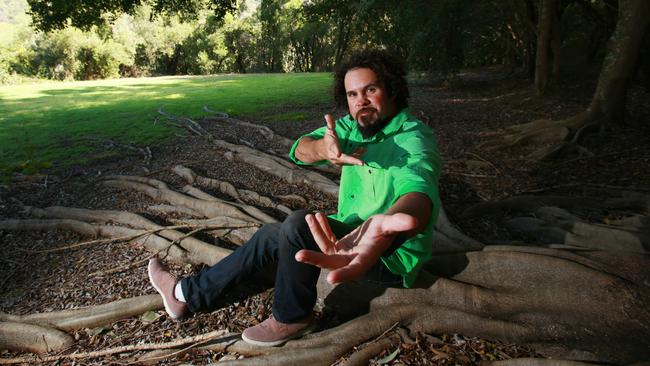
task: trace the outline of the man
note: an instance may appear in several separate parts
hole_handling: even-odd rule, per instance
[[[174,319],[182,318],[189,313],[214,309],[220,296],[242,280],[272,263],[277,263],[277,268],[272,317],[244,331],[241,337],[247,342],[257,345],[274,346],[311,332],[313,325],[313,308],[317,299],[316,285],[321,268],[331,269],[327,279],[331,284],[360,279],[389,286],[411,287],[421,267],[431,256],[432,230],[440,205],[437,184],[441,164],[434,136],[429,128],[409,114],[407,99],[409,95],[404,70],[400,63],[384,52],[371,50],[357,53],[335,73],[334,93],[338,105],[347,105],[350,114],[336,121],[329,115],[325,116],[326,126],[301,137],[292,147],[290,157],[296,164],[317,164],[329,161],[342,167],[338,213],[329,217],[319,213],[313,215],[303,211],[294,212],[281,224],[266,224],[244,245],[215,265],[180,281],[166,271],[157,259],[151,260],[148,266],[150,281],[163,298],[167,313]]]

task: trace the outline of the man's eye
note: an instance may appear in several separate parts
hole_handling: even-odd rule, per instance
[[[374,93],[378,90],[374,87],[370,87],[369,89],[368,87],[368,92],[370,93]]]

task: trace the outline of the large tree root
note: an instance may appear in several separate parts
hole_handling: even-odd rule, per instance
[[[423,273],[414,289],[381,288],[359,283],[346,283],[333,288],[325,280],[327,273],[320,275],[319,295],[325,296],[326,308],[343,315],[348,314],[350,321],[299,340],[291,341],[281,348],[257,348],[241,341],[223,340],[200,348],[234,352],[250,357],[226,363],[236,365],[330,365],[355,347],[368,350],[347,360],[348,365],[363,365],[376,350],[375,340],[396,337],[391,331],[398,324],[413,333],[457,333],[529,345],[549,357],[595,362],[630,363],[645,360],[650,356],[646,341],[650,335],[650,311],[647,306],[650,292],[647,282],[650,277],[650,259],[644,256],[597,251],[581,252],[541,248],[500,246],[464,254],[436,256],[427,268],[446,277],[437,277]],[[385,346],[393,340],[379,342]]]
[[[325,193],[335,196],[338,194],[338,185],[327,178],[315,172],[303,169],[298,167],[284,159],[273,156],[245,146],[232,144],[222,140],[212,140],[219,147],[231,151],[237,159],[254,166],[270,174],[285,180],[290,183],[308,185]]]
[[[161,297],[157,295],[147,295],[128,299],[121,300],[101,305],[76,309],[45,313],[39,313],[21,316],[0,313],[0,348],[20,350],[38,353],[63,350],[75,344],[73,338],[64,331],[103,326],[128,317],[141,314],[147,311],[160,309],[163,305]]]
[[[231,183],[210,178],[200,176],[190,169],[181,165],[178,165],[173,168],[173,172],[185,179],[190,184],[194,184],[195,182],[199,185],[216,189],[220,192],[229,196],[239,203],[244,203],[244,200],[252,202],[261,206],[276,209],[290,215],[293,211],[286,206],[275,202],[270,198],[259,194],[253,191],[242,189],[238,189],[233,185]]]
[[[5,230],[54,230],[58,229],[76,232],[80,234],[94,237],[119,238],[129,238],[148,249],[155,252],[165,251],[166,256],[172,260],[181,263],[191,263],[198,264],[203,262],[193,263],[191,258],[186,255],[186,251],[174,245],[174,243],[159,236],[151,233],[145,230],[138,230],[119,226],[90,224],[82,221],[66,219],[36,220],[28,220],[7,220],[0,222],[0,229]]]
[[[484,246],[483,244],[467,236],[454,227],[452,223],[449,220],[443,208],[441,208],[438,217],[435,228],[433,243],[433,252],[440,254],[445,253],[464,252],[476,250],[481,250]]]
[[[252,206],[245,205],[247,209],[242,209],[226,202],[216,199],[209,201],[203,199],[199,199],[171,190],[162,182],[153,179],[130,176],[123,176],[121,177],[113,177],[102,184],[116,188],[134,190],[144,193],[156,200],[162,200],[178,206],[185,207],[201,214],[202,216],[211,218],[218,217],[226,217],[251,223],[276,222],[276,220],[267,215],[260,216],[260,219],[251,216],[248,212],[260,211]],[[256,230],[254,229],[237,229],[229,231],[226,237],[234,243],[241,244],[250,238]],[[265,221],[261,221],[262,217]]]
[[[543,207],[533,211],[534,217],[521,217],[512,219],[507,222],[509,229],[519,232],[538,242],[549,244],[563,244],[581,247],[615,251],[619,250],[643,253],[650,249],[650,230],[632,227],[598,224],[589,224],[561,209],[553,207]]]
[[[56,329],[31,324],[12,322],[6,322],[2,321],[0,324],[0,349],[18,350],[39,353],[54,351],[59,351],[68,348],[74,344],[74,339],[66,333]]]
[[[205,112],[212,113],[215,118],[234,124],[241,126],[246,128],[246,130],[253,129],[257,130],[259,134],[267,139],[274,140],[278,142],[281,147],[285,150],[289,150],[294,142],[294,141],[283,136],[275,134],[273,130],[265,126],[253,123],[230,117],[227,113],[214,111],[209,108],[208,106],[204,106],[203,109]]]
[[[242,210],[224,201],[216,200],[208,201],[191,197],[175,191],[169,188],[166,183],[154,179],[135,176],[108,176],[103,184],[110,187],[140,191],[154,199],[190,208],[206,217],[226,216],[253,222],[276,222],[277,220],[266,217],[262,220],[253,217]]]
[[[511,126],[493,134],[477,146],[481,149],[490,151],[527,145],[541,146],[526,156],[531,160],[542,160],[550,157],[565,149],[573,147],[577,147],[578,140],[582,132],[593,124],[595,116],[592,112],[586,111],[575,116],[561,121],[554,121],[543,119],[520,125]]]
[[[52,218],[76,222],[74,226],[70,225],[66,229],[85,235],[107,237],[111,238],[142,234],[152,230],[158,231],[156,235],[145,235],[137,241],[150,251],[155,252],[169,248],[168,257],[179,263],[205,264],[210,265],[215,263],[222,258],[230,254],[230,250],[211,245],[193,237],[187,237],[182,233],[175,230],[169,230],[139,215],[124,211],[92,210],[62,207],[51,207],[43,209],[31,207],[27,207],[26,211],[33,216],[41,218]],[[225,221],[219,222],[212,221],[211,226],[222,226],[251,224],[244,221],[229,218]],[[35,226],[37,222],[29,221],[21,230],[42,230],[47,228]],[[122,226],[89,224],[88,221],[96,223],[105,223],[110,222],[139,228],[140,230],[132,229]],[[50,220],[41,220],[42,225],[48,222],[57,222]],[[248,231],[239,235],[249,235]],[[0,227],[8,228],[0,223]],[[251,227],[247,230],[254,232]],[[235,232],[243,229],[231,230]]]
[[[145,295],[132,298],[119,300],[101,305],[90,306],[82,308],[44,313],[36,313],[22,316],[3,313],[0,313],[0,321],[6,321],[38,325],[44,325],[64,330],[72,330],[86,328],[92,328],[111,324],[115,321],[128,317],[141,314],[147,311],[161,309],[163,304],[160,296],[156,295]]]
[[[39,219],[0,221],[0,230],[45,230],[62,229],[77,232],[85,236],[114,238],[135,241],[154,253],[162,252],[168,260],[184,263],[212,265],[230,253],[230,250],[211,245],[179,231],[174,227],[165,227],[141,216],[130,212],[57,207],[41,208],[25,207],[24,212]],[[23,316],[1,314],[2,325],[0,335],[3,347],[39,352],[61,349],[70,346],[70,337],[61,331],[101,325],[142,313],[153,308],[160,308],[160,296],[150,295],[145,303],[140,299],[131,299],[106,305],[79,310]],[[187,228],[194,229],[218,229],[215,233],[235,242],[243,242],[249,239],[261,222],[276,222],[273,218],[263,213],[255,207],[240,203],[228,203],[210,196],[196,189],[187,186],[186,190],[199,199],[172,190],[164,183],[153,179],[138,177],[109,177],[109,181],[103,182],[108,186],[138,190],[155,199],[172,203],[177,207],[210,219]],[[23,333],[24,337],[14,337],[15,333]]]
[[[499,202],[490,202],[478,204],[467,209],[464,214],[468,216],[476,216],[510,212],[528,213],[532,216],[512,218],[507,223],[507,227],[518,234],[526,237],[529,241],[545,244],[561,244],[576,247],[615,251],[627,251],[645,253],[650,250],[650,219],[644,215],[635,215],[626,219],[614,220],[610,224],[588,223],[578,217],[559,207],[568,208],[574,207],[596,209],[617,209],[626,211],[633,210],[648,214],[650,198],[644,195],[628,191],[623,197],[606,199],[600,202],[584,199],[577,199],[561,196],[524,196],[512,197]],[[604,218],[601,222],[608,222]]]
[[[217,146],[230,152],[226,157],[229,158],[234,158],[233,153],[240,160],[246,163],[253,165],[266,172],[292,183],[309,185],[319,190],[334,196],[338,195],[338,187],[334,182],[318,173],[300,168],[289,162],[286,159],[257,150],[250,143],[237,139],[245,145],[232,144],[224,140],[217,139],[209,133],[198,123],[188,118],[174,116],[163,111],[161,107],[157,112],[166,117],[166,121],[179,128],[184,128],[197,135],[206,137]],[[247,123],[239,120],[238,124],[247,124],[251,127],[264,131],[265,135],[274,136],[273,132],[266,127]],[[282,144],[290,145],[285,138],[280,138]],[[223,114],[221,117],[233,122],[227,115]]]
[[[602,251],[579,255],[565,251],[537,248],[502,247],[458,256],[436,258],[435,263],[455,264],[448,278],[421,276],[418,289],[381,289],[353,283],[340,285],[332,289],[323,280],[319,283],[323,292],[330,291],[325,302],[340,312],[366,313],[342,325],[286,344],[283,348],[266,350],[267,354],[228,363],[236,365],[328,365],[337,360],[351,348],[378,337],[397,323],[413,332],[458,333],[531,345],[546,355],[580,360],[625,363],[647,359],[650,355],[645,342],[650,333],[650,313],[645,305],[650,299],[648,286],[635,281],[634,277],[616,270],[629,259],[641,265],[650,265],[647,258],[637,256],[612,258]],[[249,354],[240,341],[227,348],[242,354]]]
[[[259,135],[264,137],[269,140],[271,140],[282,149],[282,153],[279,154],[275,151],[267,151],[270,155],[286,157],[286,151],[289,151],[295,141],[277,134],[272,130],[266,126],[244,121],[231,117],[227,113],[214,111],[204,105],[203,110],[214,115],[218,119],[223,121],[241,126],[247,129],[253,129],[257,130]],[[332,174],[340,174],[340,167],[328,164],[326,165],[314,166],[310,168]],[[245,145],[251,148],[255,149],[255,146],[235,138]]]
[[[448,278],[420,276],[418,288],[408,290],[394,289],[370,289],[366,286],[346,284],[334,288],[325,300],[326,305],[333,307],[339,312],[354,311],[348,304],[362,305],[353,315],[368,310],[376,316],[359,324],[362,318],[351,321],[358,334],[378,335],[376,328],[386,329],[396,321],[412,330],[435,333],[454,332],[527,344],[548,356],[620,363],[644,360],[650,357],[650,351],[644,341],[650,336],[650,288],[648,284],[650,273],[648,256],[598,251],[582,252],[526,247],[487,247],[482,251],[456,255],[434,257],[427,269]],[[328,284],[322,281],[318,284],[327,291]]]
[[[27,357],[11,359],[0,359],[0,364],[10,364],[32,362],[36,361],[41,362],[49,362],[69,359],[73,360],[94,358],[108,356],[120,353],[124,353],[137,351],[159,349],[167,349],[189,344],[202,343],[224,335],[228,331],[217,330],[216,331],[163,343],[127,345],[98,351],[83,353],[77,353],[53,356],[33,357]]]

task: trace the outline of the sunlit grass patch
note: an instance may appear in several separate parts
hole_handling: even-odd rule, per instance
[[[309,114],[304,112],[286,112],[284,113],[276,114],[271,116],[268,120],[276,122],[289,122],[287,121],[295,122],[299,122],[307,120],[309,118]]]
[[[98,146],[84,142],[87,136],[119,142],[146,145],[157,143],[183,132],[161,123],[154,124],[158,108],[163,107],[166,112],[176,115],[200,118],[209,114],[203,111],[203,106],[234,115],[259,115],[266,112],[271,113],[280,106],[287,105],[296,106],[326,103],[330,100],[329,87],[332,78],[327,73],[306,73],[302,74],[274,74],[165,77],[65,82],[45,82],[4,86],[0,91],[0,166],[19,166],[26,161],[46,160],[60,166],[83,163],[107,154]],[[301,112],[287,112],[286,116],[272,119],[278,121],[303,119]]]

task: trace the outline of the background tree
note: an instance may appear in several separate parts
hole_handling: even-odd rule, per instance
[[[556,22],[556,0],[540,0],[540,12],[538,27],[536,62],[534,83],[538,95],[543,95],[546,90],[549,76],[550,68],[549,64],[552,32],[553,26]]]
[[[185,17],[193,17],[206,8],[212,10],[217,18],[222,18],[226,13],[236,11],[236,0],[191,0],[187,1],[147,0],[103,0],[90,2],[79,0],[28,0],[31,15],[37,28],[46,31],[72,26],[84,29],[89,29],[94,26],[105,24],[106,17],[113,20],[122,13],[135,14],[140,5],[147,5],[151,7],[153,15],[164,14],[181,14]]]
[[[637,9],[644,14],[643,6],[629,0],[597,0],[593,1],[561,0],[458,1],[446,0],[404,2],[398,7],[386,0],[351,1],[347,0],[320,0],[309,2],[294,0],[272,0],[232,2],[158,2],[102,3],[95,9],[90,10],[75,2],[70,3],[30,1],[34,25],[42,31],[76,23],[83,28],[69,27],[58,31],[27,33],[23,24],[3,46],[4,51],[0,65],[4,75],[20,74],[58,79],[78,79],[146,75],[205,74],[220,72],[251,72],[329,71],[333,69],[350,50],[371,47],[385,48],[404,59],[411,71],[420,71],[451,78],[462,69],[488,65],[504,66],[530,76],[539,95],[547,90],[551,76],[560,84],[567,75],[587,78],[596,70],[601,70],[597,90],[591,105],[585,113],[557,124],[549,125],[550,130],[515,134],[502,140],[488,141],[487,145],[504,146],[529,140],[528,136],[573,135],[596,120],[620,120],[625,107],[625,91],[630,80],[637,76],[638,57],[648,57],[643,48],[646,22],[632,13]],[[640,79],[649,74],[646,67],[638,72]],[[0,19],[14,22],[13,18],[0,13]],[[13,3],[6,7],[19,6],[17,0],[5,0]],[[75,23],[76,16],[85,22]],[[605,41],[611,38],[609,47]]]
[[[630,83],[637,71],[638,62],[642,54],[641,50],[650,20],[650,3],[642,0],[620,0],[618,6],[618,17],[615,30],[609,40],[593,97],[589,106],[581,113],[560,121],[541,120],[521,125],[513,126],[494,138],[490,139],[483,144],[483,148],[494,149],[506,147],[532,141],[543,141],[545,145],[528,155],[532,159],[543,159],[561,152],[568,148],[582,151],[577,143],[581,133],[591,126],[617,128],[621,126],[624,120],[627,90]]]

